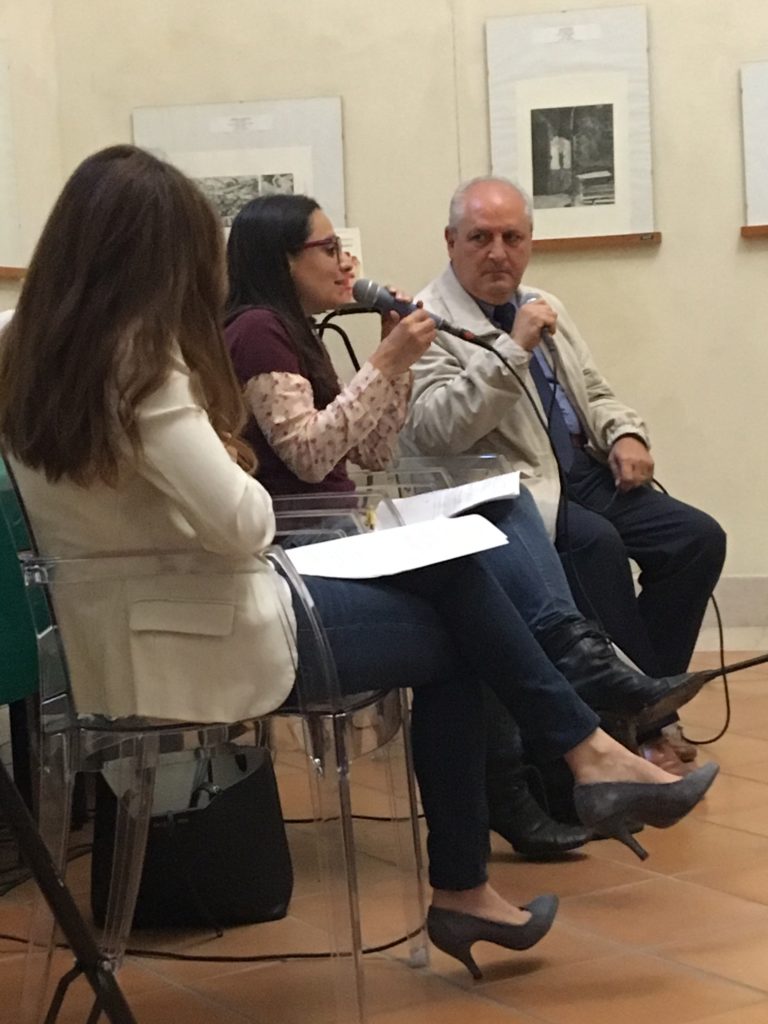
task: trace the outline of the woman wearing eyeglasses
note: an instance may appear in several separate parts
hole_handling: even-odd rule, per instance
[[[243,208],[232,226],[237,238],[229,248],[230,276],[226,336],[235,365],[246,375],[246,398],[254,417],[243,432],[259,459],[259,480],[274,494],[340,491],[355,489],[335,452],[342,450],[346,456],[374,470],[390,464],[406,414],[411,384],[409,368],[435,338],[434,323],[422,310],[400,322],[384,321],[382,341],[365,366],[341,391],[328,354],[318,339],[309,315],[350,302],[352,259],[345,254],[326,214],[305,196],[274,196],[252,201]],[[286,214],[307,229],[307,237],[291,243],[294,251],[275,260],[274,251]],[[263,235],[274,221],[274,246],[262,246]]]

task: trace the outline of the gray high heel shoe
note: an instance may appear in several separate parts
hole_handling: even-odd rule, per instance
[[[550,929],[558,907],[558,897],[554,895],[541,895],[522,908],[530,913],[530,919],[521,925],[499,922],[473,915],[430,906],[427,918],[427,929],[429,937],[435,946],[464,964],[476,980],[482,979],[482,973],[471,955],[471,946],[478,941],[492,942],[503,947],[519,951],[528,949],[542,939]]]
[[[574,790],[574,801],[578,817],[584,825],[602,836],[616,838],[627,846],[643,861],[649,854],[629,832],[629,822],[638,822],[660,828],[670,827],[686,815],[703,798],[719,771],[719,765],[711,763],[703,766],[684,778],[672,783],[607,782],[575,785]]]

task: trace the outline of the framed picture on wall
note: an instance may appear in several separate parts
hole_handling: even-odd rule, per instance
[[[335,223],[346,223],[343,169],[341,98],[331,97],[306,99],[139,108],[133,111],[133,134],[135,143],[168,160],[198,182],[220,212],[226,228],[243,204],[256,196],[279,193],[307,193],[317,199]]]
[[[640,6],[555,12],[490,19],[486,24],[492,172],[515,179],[531,194],[534,206],[537,239],[619,236],[654,231],[650,131],[646,9]]]
[[[741,68],[741,81],[745,187],[746,223],[747,227],[768,226],[768,61],[744,63]]]

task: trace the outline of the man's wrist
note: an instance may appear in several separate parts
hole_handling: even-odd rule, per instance
[[[650,450],[650,445],[647,439],[640,434],[630,431],[622,433],[613,440],[611,447],[613,447],[620,441],[626,438],[632,438],[638,441],[648,450]]]

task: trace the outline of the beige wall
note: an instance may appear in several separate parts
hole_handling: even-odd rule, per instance
[[[551,0],[393,0],[389,3],[295,0],[274,4],[245,0],[49,0],[0,0],[5,35],[16,43],[17,116],[29,123],[21,150],[24,213],[35,232],[60,180],[89,150],[130,138],[130,111],[137,106],[332,95],[343,95],[348,220],[362,227],[367,275],[415,290],[440,269],[444,258],[441,237],[447,199],[458,178],[488,171],[488,139],[483,25],[486,17],[556,9]],[[645,413],[654,437],[659,476],[671,491],[716,513],[730,534],[729,573],[768,577],[766,431],[766,386],[768,382],[768,242],[740,242],[743,204],[738,68],[743,61],[768,58],[768,9],[762,0],[648,0],[650,39],[656,218],[664,239],[659,249],[537,256],[528,278],[565,298],[618,392]],[[0,304],[10,305],[6,288]]]
[[[30,253],[50,206],[61,184],[57,86],[56,50],[53,26],[53,0],[0,0],[0,34],[10,66],[12,132],[17,164],[18,191],[24,247]],[[15,283],[0,280],[0,310],[13,306],[18,289]]]

